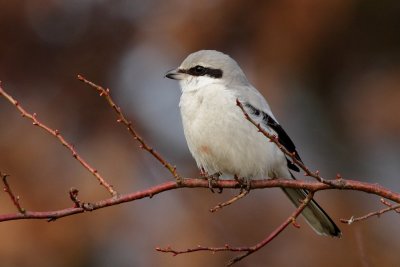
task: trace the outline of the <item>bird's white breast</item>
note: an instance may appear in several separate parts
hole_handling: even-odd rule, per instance
[[[189,149],[196,161],[198,166],[205,169],[210,175],[219,172],[231,175],[235,174],[241,177],[253,178],[261,178],[278,176],[281,168],[286,165],[285,159],[282,153],[279,149],[257,130],[257,128],[245,119],[244,115],[236,104],[236,96],[233,92],[228,90],[220,84],[206,86],[194,91],[184,90],[180,100],[180,106],[183,125],[185,135]]]

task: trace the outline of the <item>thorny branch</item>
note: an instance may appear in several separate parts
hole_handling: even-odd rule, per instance
[[[91,166],[80,156],[72,145],[68,142],[66,140],[61,134],[59,130],[55,130],[46,125],[39,120],[36,113],[31,114],[24,109],[19,102],[10,95],[5,92],[1,84],[0,85],[0,95],[17,108],[23,117],[31,120],[34,126],[36,126],[42,129],[59,140],[63,146],[67,148],[71,153],[73,157],[99,181],[101,185],[105,187],[109,192],[109,193],[114,196],[118,194],[113,188],[99,173],[96,169]]]
[[[87,170],[93,174],[113,196],[93,203],[82,203],[78,198],[78,190],[73,188],[69,192],[70,199],[75,203],[73,207],[51,211],[27,211],[20,206],[18,196],[14,195],[6,179],[7,175],[2,174],[4,189],[9,195],[19,212],[8,214],[0,214],[0,222],[24,219],[44,219],[48,221],[53,221],[60,218],[88,211],[92,211],[148,197],[150,198],[160,193],[171,190],[183,188],[209,188],[209,183],[206,179],[190,178],[181,178],[177,172],[176,168],[170,164],[141,138],[133,128],[132,124],[124,115],[121,110],[110,97],[110,91],[78,75],[78,79],[96,89],[106,100],[117,114],[119,122],[126,126],[131,135],[140,143],[140,147],[146,150],[171,172],[176,180],[154,186],[144,190],[121,195],[117,194],[114,190],[94,168],[89,165],[61,135],[58,130],[53,130],[38,120],[36,114],[30,114],[12,97],[6,93],[0,85],[0,95],[15,106],[20,112],[22,116],[32,120],[33,124],[43,129],[58,139]],[[253,246],[247,247],[232,247],[228,245],[221,247],[207,247],[199,246],[195,248],[179,251],[169,247],[165,249],[156,248],[160,251],[173,253],[174,255],[198,251],[210,251],[214,252],[225,251],[246,252],[232,260],[229,265],[239,261],[263,247],[272,240],[291,223],[296,227],[300,227],[295,220],[317,191],[328,190],[347,190],[360,191],[377,195],[400,204],[400,194],[377,184],[367,183],[352,180],[344,179],[339,175],[333,179],[327,180],[322,178],[318,171],[312,172],[300,161],[296,159],[296,155],[286,150],[279,142],[278,137],[267,132],[247,114],[247,113],[238,99],[237,104],[246,118],[257,127],[259,131],[272,141],[298,166],[305,171],[305,175],[314,177],[317,181],[308,181],[281,179],[253,180],[250,184],[250,189],[258,189],[276,187],[282,187],[304,189],[309,191],[308,196],[292,215],[288,218],[265,239]],[[382,199],[382,203],[389,207],[360,217],[341,221],[349,224],[353,222],[363,220],[372,216],[377,216],[392,210],[399,212],[400,205],[393,205]],[[229,188],[238,189],[243,186],[235,180],[220,180],[215,182],[214,186],[220,188]],[[217,209],[230,204],[245,196],[246,191],[226,202],[219,204],[211,210]]]
[[[141,148],[147,151],[163,165],[171,173],[178,183],[180,183],[181,179],[176,169],[176,167],[167,162],[160,154],[147,144],[143,138],[133,129],[132,122],[128,120],[122,112],[121,108],[114,102],[110,95],[110,91],[108,88],[106,89],[88,80],[84,77],[81,74],[76,77],[81,81],[90,86],[99,92],[100,96],[104,97],[108,103],[111,108],[116,112],[118,117],[117,122],[121,123],[126,126],[127,129],[132,136],[136,140],[140,143],[140,148]]]

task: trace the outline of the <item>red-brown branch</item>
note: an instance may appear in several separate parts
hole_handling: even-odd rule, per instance
[[[80,207],[82,206],[81,202],[78,198],[78,196],[79,190],[75,188],[71,188],[69,192],[69,195],[71,200],[74,204],[74,207]]]
[[[386,200],[387,199],[381,198],[380,200],[382,204],[383,204],[388,207],[393,208],[390,210],[394,210],[396,213],[400,213],[399,205],[393,206],[394,205]],[[379,215],[378,216],[379,218]]]
[[[388,207],[374,212],[371,212],[363,216],[357,217],[352,216],[350,219],[341,219],[339,220],[343,223],[349,224],[349,225],[355,222],[357,222],[368,219],[369,218],[375,216],[379,217],[383,214],[390,211],[395,211],[396,213],[400,213],[400,205],[394,205],[388,202],[384,199],[382,198],[381,200],[382,204],[386,205]]]
[[[37,118],[37,114],[35,113],[32,114],[26,111],[17,100],[16,100],[10,95],[6,93],[0,83],[0,95],[17,108],[23,117],[31,120],[34,126],[36,126],[42,129],[59,140],[60,143],[70,151],[73,157],[99,181],[100,185],[104,186],[108,191],[113,196],[117,195],[117,193],[109,183],[101,176],[97,170],[90,165],[80,156],[72,145],[68,142],[66,140],[61,134],[59,130],[51,128],[43,123]]]
[[[84,77],[81,74],[76,77],[81,81],[95,89],[100,95],[105,98],[110,107],[116,112],[118,118],[116,122],[122,123],[133,137],[136,140],[140,143],[140,148],[141,148],[147,151],[155,158],[171,173],[178,183],[180,182],[180,176],[177,171],[176,167],[167,162],[161,155],[145,142],[145,140],[134,130],[132,126],[132,122],[128,120],[122,112],[122,110],[113,100],[110,95],[110,91],[108,88],[106,89],[88,80]]]
[[[90,210],[92,211],[103,208],[137,200],[147,197],[151,197],[165,191],[182,188],[209,188],[208,180],[195,178],[183,178],[180,185],[173,181],[168,182],[151,187],[147,189],[127,194],[119,195],[93,203],[84,203],[79,207],[68,208],[52,211],[27,211],[23,214],[19,213],[6,214],[0,215],[0,222],[4,221],[26,219],[57,219]],[[328,184],[315,181],[308,181],[281,179],[267,179],[265,180],[253,180],[250,187],[252,190],[257,189],[277,187],[284,187],[291,188],[306,189],[312,192],[335,189],[360,191],[380,196],[400,204],[400,194],[383,187],[376,184],[344,179],[340,180],[330,180],[333,184]],[[242,186],[235,180],[221,180],[215,182],[215,185],[222,188],[233,188],[238,189]]]
[[[7,180],[8,175],[0,172],[0,175],[2,179],[4,186],[3,190],[8,194],[10,198],[14,205],[21,214],[25,213],[25,209],[21,207],[20,203],[19,202],[19,196],[16,196],[13,192]]]
[[[44,219],[51,221],[64,217],[88,211],[92,211],[103,208],[141,199],[147,197],[152,197],[157,194],[170,190],[184,188],[192,188],[196,187],[209,188],[209,183],[206,179],[186,178],[181,178],[176,169],[151,147],[134,130],[130,121],[126,119],[120,108],[114,102],[110,95],[109,90],[97,85],[78,74],[78,79],[96,89],[106,100],[117,114],[119,122],[125,125],[131,135],[140,143],[140,147],[147,151],[175,176],[176,181],[160,184],[144,190],[122,195],[118,195],[114,190],[94,168],[89,165],[61,135],[58,130],[53,130],[38,120],[36,114],[30,114],[13,98],[4,91],[0,83],[0,94],[18,109],[23,117],[29,118],[34,124],[58,139],[72,154],[75,159],[96,177],[99,181],[113,196],[109,198],[92,203],[81,202],[78,198],[78,190],[72,188],[68,194],[75,206],[53,211],[26,211],[19,204],[18,198],[13,193],[6,179],[6,175],[2,175],[5,189],[20,213],[0,214],[0,222],[4,221],[26,219]],[[317,191],[335,189],[360,191],[377,195],[400,204],[400,194],[392,191],[379,185],[344,179],[339,174],[335,179],[327,180],[322,178],[318,171],[312,172],[296,156],[281,145],[277,136],[267,132],[247,114],[242,104],[237,99],[237,104],[247,119],[256,126],[258,130],[273,142],[298,166],[309,176],[314,177],[317,181],[287,180],[289,179],[259,180],[251,181],[250,189],[257,189],[275,187],[283,187],[305,189],[310,192],[306,199],[300,207],[266,238],[254,246],[248,247],[232,247],[228,245],[221,247],[198,247],[181,251],[177,251],[170,248],[157,250],[179,254],[205,250],[214,252],[221,251],[227,251],[246,252],[231,260],[230,265],[255,252],[267,244],[273,239],[291,223],[298,228],[295,219],[301,212]],[[393,210],[398,211],[400,205],[393,205],[383,202],[388,208],[357,218],[352,218],[352,222],[361,220]],[[241,188],[241,184],[234,180],[218,180],[213,185],[218,188]],[[216,207],[227,205],[246,195],[242,194]],[[349,220],[345,221],[341,221],[349,224]]]
[[[248,256],[257,251],[269,243],[285,229],[290,224],[294,224],[298,226],[295,222],[296,219],[312,199],[314,194],[313,192],[310,192],[299,207],[280,225],[269,235],[264,239],[258,243],[253,246],[245,247],[232,247],[227,244],[221,247],[211,247],[197,246],[196,248],[192,248],[184,250],[175,250],[170,247],[164,248],[156,248],[157,251],[168,253],[172,253],[174,256],[181,254],[202,251],[206,251],[217,252],[221,251],[242,252],[246,252],[237,256],[227,263],[227,266],[230,266]]]
[[[232,198],[227,201],[223,202],[222,202],[218,204],[214,207],[210,209],[210,212],[215,212],[229,205],[230,205],[244,197],[251,191],[247,190],[243,190],[243,191],[239,193],[239,194]]]

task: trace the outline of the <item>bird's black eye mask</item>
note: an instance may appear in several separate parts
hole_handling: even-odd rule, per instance
[[[208,76],[212,78],[221,78],[223,75],[223,71],[220,69],[215,69],[207,67],[204,67],[200,65],[196,65],[196,66],[186,70],[182,69],[179,70],[179,72],[188,74],[194,76]]]

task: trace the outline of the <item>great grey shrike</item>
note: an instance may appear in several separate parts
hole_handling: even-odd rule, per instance
[[[301,160],[292,141],[272,113],[268,103],[258,90],[251,85],[236,61],[227,55],[214,50],[202,50],[191,54],[185,59],[179,67],[166,73],[166,77],[179,81],[182,92],[179,105],[183,124],[184,132],[189,149],[199,168],[209,174],[225,174],[245,179],[266,178],[282,178],[295,179],[290,170],[299,171],[298,167],[287,158],[279,148],[259,132],[257,128],[248,121],[236,103],[237,98],[243,104],[248,114],[256,121],[260,123],[265,130],[277,136],[280,143],[290,152],[295,152],[297,159]],[[311,227],[319,234],[339,237],[342,233],[329,216],[313,199],[304,210],[302,214]],[[299,206],[301,201],[306,197],[307,191],[299,189],[282,188],[294,205]]]

